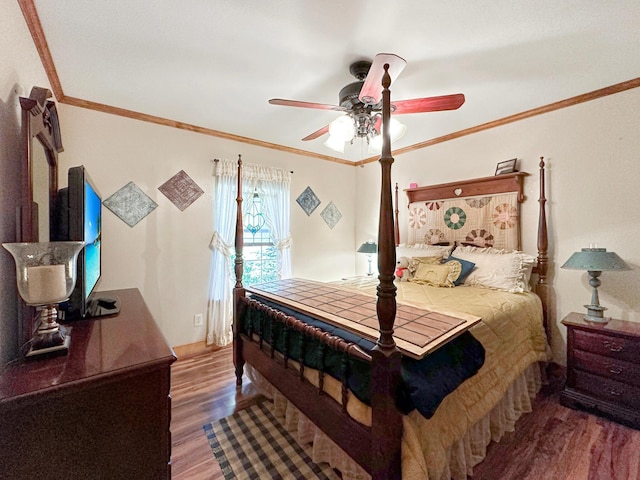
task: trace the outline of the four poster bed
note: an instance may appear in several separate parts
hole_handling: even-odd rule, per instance
[[[390,80],[386,72],[383,78],[383,118],[382,183],[378,243],[379,277],[329,284],[292,279],[244,288],[242,284],[242,164],[239,160],[234,303],[234,359],[238,386],[245,370],[260,389],[272,397],[301,442],[313,442],[313,461],[329,461],[347,480],[371,477],[377,480],[406,478],[434,479],[465,478],[485,454],[486,445],[508,431],[523,412],[530,411],[532,399],[540,387],[543,362],[549,359],[546,337],[546,309],[547,231],[545,215],[544,162],[540,162],[538,257],[510,252],[520,246],[519,217],[525,173],[517,173],[407,190],[410,212],[409,245],[398,247],[398,191],[396,186],[395,218],[390,177],[392,160],[387,126],[390,115]],[[396,257],[407,257],[413,276],[412,281],[395,281]],[[537,273],[536,294],[528,290],[531,269]],[[480,222],[471,230],[461,228],[465,222]],[[488,216],[478,213],[482,209],[493,212]]]

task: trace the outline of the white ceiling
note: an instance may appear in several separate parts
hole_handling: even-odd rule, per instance
[[[467,101],[459,110],[397,116],[408,128],[406,134],[393,148],[402,148],[628,80],[640,77],[640,2],[636,0],[479,0],[394,0],[270,0],[109,0],[34,0],[36,8],[65,95],[284,146],[355,161],[371,156],[357,142],[340,155],[322,145],[326,137],[303,143],[301,139],[341,115],[337,112],[268,105],[269,97],[337,104],[339,89],[356,79],[349,73],[349,64],[358,59],[372,59],[377,52],[396,53],[407,60],[407,66],[391,88],[392,99],[399,100],[464,92]]]

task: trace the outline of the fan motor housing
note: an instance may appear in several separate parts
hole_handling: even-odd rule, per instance
[[[351,109],[363,105],[359,98],[358,98],[366,77],[372,64],[369,60],[361,60],[355,62],[350,65],[349,71],[358,81],[349,84],[342,88],[339,93],[339,105],[347,109]]]
[[[358,81],[349,84],[342,88],[339,93],[339,105],[345,108],[350,110],[357,106],[362,104],[358,98],[363,85],[365,81]]]

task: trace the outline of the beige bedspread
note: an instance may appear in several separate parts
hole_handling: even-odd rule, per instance
[[[403,418],[404,430],[402,444],[403,479],[439,479],[451,475],[448,465],[451,447],[465,436],[470,429],[489,414],[521,378],[528,367],[539,361],[547,361],[550,357],[542,320],[542,307],[539,298],[532,293],[511,293],[475,287],[438,288],[409,282],[397,282],[397,301],[418,306],[428,305],[433,309],[452,314],[461,312],[480,316],[483,320],[471,329],[472,334],[482,343],[486,351],[485,363],[477,374],[464,382],[452,393],[446,397],[432,418],[428,420],[415,411]],[[374,295],[378,279],[366,278],[339,282],[345,288],[354,289]],[[351,397],[349,401],[349,412],[365,424],[370,422],[370,408]]]

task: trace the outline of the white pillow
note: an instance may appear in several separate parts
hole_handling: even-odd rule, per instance
[[[396,248],[396,260],[403,256],[408,258],[419,257],[435,257],[444,258],[449,256],[454,247],[453,245],[447,246],[439,246],[424,244],[399,244]]]
[[[529,279],[536,258],[519,251],[507,251],[491,248],[483,248],[467,246],[457,247],[454,254],[455,257],[475,263],[475,268],[464,281],[464,285],[470,285],[496,289],[516,293],[530,291]]]

